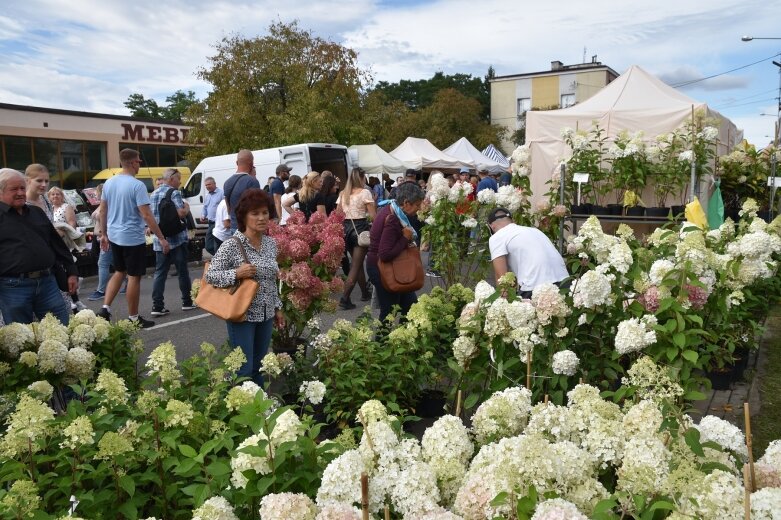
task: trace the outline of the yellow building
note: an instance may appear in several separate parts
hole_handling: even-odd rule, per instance
[[[611,68],[597,61],[597,57],[593,56],[591,62],[564,66],[561,61],[552,61],[550,71],[535,72],[493,77],[490,81],[491,123],[506,127],[508,131],[505,140],[501,145],[507,153],[515,147],[511,138],[515,132],[525,127],[525,113],[530,110],[547,110],[565,108],[586,100],[606,85],[618,77],[618,73]]]
[[[125,148],[134,148],[140,152],[144,166],[187,166],[184,155],[191,145],[187,143],[188,126],[168,121],[151,121],[134,117],[27,106],[0,103],[0,167],[8,167],[23,171],[30,163],[42,163],[50,170],[52,184],[67,189],[83,189],[92,177],[102,170],[111,167],[119,167],[119,150]]]

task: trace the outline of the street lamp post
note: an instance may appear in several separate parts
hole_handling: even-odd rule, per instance
[[[781,63],[773,59],[772,63],[779,68],[779,85],[777,101],[777,112],[774,133],[774,141],[773,139],[774,148],[777,148],[779,144],[779,134],[781,134]],[[769,180],[770,186],[769,216],[771,220],[773,218],[774,208],[774,203],[776,188],[775,179],[776,181],[776,155],[775,150],[771,159],[771,176]],[[748,42],[754,40],[781,40],[781,37],[754,37],[743,35],[741,41]]]

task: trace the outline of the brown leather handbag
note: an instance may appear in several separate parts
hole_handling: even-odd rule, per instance
[[[206,275],[209,268],[209,262],[206,262],[204,268],[199,291],[195,301],[198,307],[214,315],[227,321],[236,322],[246,321],[246,313],[259,288],[258,282],[251,278],[237,280],[235,284],[224,288],[216,287],[206,282]],[[235,237],[230,237],[236,240],[245,262],[250,263],[241,241]]]
[[[402,251],[399,255],[389,262],[378,260],[378,267],[382,284],[387,291],[399,293],[404,292],[413,292],[423,287],[425,279],[424,272],[419,249],[417,246],[409,246]]]

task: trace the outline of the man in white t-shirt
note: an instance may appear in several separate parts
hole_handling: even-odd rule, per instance
[[[516,275],[521,297],[529,298],[534,288],[545,283],[559,284],[569,276],[563,259],[548,237],[538,229],[518,225],[513,222],[511,213],[506,208],[497,208],[488,215],[488,225],[492,233],[488,242],[496,280],[509,271]]]

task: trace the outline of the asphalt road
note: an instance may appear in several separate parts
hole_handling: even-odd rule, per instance
[[[197,353],[202,342],[207,342],[219,345],[227,340],[227,329],[224,321],[198,309],[187,311],[181,311],[181,296],[176,275],[169,274],[165,290],[165,305],[171,312],[165,317],[152,317],[152,285],[154,269],[148,267],[146,276],[142,278],[139,310],[142,316],[156,323],[154,327],[140,330],[138,336],[143,342],[145,347],[144,360],[155,347],[162,343],[170,340],[176,347],[178,360],[183,360]],[[359,305],[355,309],[347,311],[337,310],[333,313],[325,313],[320,316],[323,329],[328,330],[334,321],[339,318],[351,320],[356,320],[368,303],[360,302],[360,289],[356,287],[353,293],[353,302]],[[97,287],[97,276],[84,278],[80,290],[80,297],[87,307],[96,312],[100,311],[103,301],[90,302],[86,299]],[[127,307],[124,293],[115,298],[111,307],[113,320],[127,318]],[[202,277],[203,262],[190,262],[190,275],[192,280]],[[425,286],[418,294],[430,291],[431,287],[437,282],[437,278],[427,278]],[[210,256],[204,250],[204,260]],[[371,312],[377,318],[378,309]],[[334,295],[334,299],[338,299],[339,295]]]

